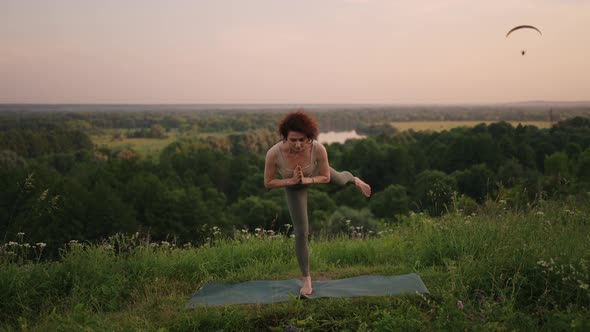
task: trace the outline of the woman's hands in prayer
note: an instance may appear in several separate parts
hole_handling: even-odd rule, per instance
[[[309,184],[313,183],[313,181],[311,177],[305,177],[302,167],[299,165],[297,165],[293,172],[293,178],[294,184]]]

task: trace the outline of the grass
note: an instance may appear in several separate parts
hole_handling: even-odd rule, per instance
[[[489,202],[475,215],[449,214],[437,219],[415,213],[371,239],[351,239],[345,234],[334,240],[313,239],[310,245],[312,274],[319,279],[335,279],[361,275],[391,275],[417,272],[432,294],[360,298],[297,300],[271,305],[240,305],[186,309],[185,305],[194,291],[210,281],[235,282],[260,279],[287,279],[299,277],[291,238],[262,231],[252,234],[237,233],[233,238],[215,238],[209,246],[178,248],[166,243],[147,243],[135,236],[127,237],[118,235],[101,244],[68,244],[58,262],[19,261],[6,254],[11,248],[5,245],[1,251],[0,290],[4,300],[0,304],[0,330],[61,331],[79,330],[94,331],[218,331],[287,331],[289,324],[303,331],[477,330],[495,331],[514,330],[590,330],[589,293],[590,226],[588,222],[589,203],[572,200],[560,203],[541,202],[528,212],[513,212],[500,203]],[[130,249],[124,253],[114,251],[123,241]]]
[[[458,127],[473,127],[479,124],[484,123],[488,125],[497,121],[408,121],[406,122],[392,122],[391,125],[401,131],[405,131],[411,129],[415,131],[440,131],[449,130]],[[531,125],[540,128],[550,128],[551,124],[546,121],[508,121],[512,126],[516,127],[519,123],[523,125]]]

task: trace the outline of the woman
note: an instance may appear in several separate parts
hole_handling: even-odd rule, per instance
[[[269,149],[266,155],[264,177],[264,184],[267,189],[282,187],[286,189],[287,202],[295,234],[295,249],[304,284],[300,291],[301,295],[309,295],[313,292],[309,268],[308,235],[307,194],[307,187],[311,185],[329,183],[335,183],[342,186],[352,182],[368,198],[371,194],[370,186],[347,171],[337,172],[329,166],[327,152],[324,146],[317,141],[318,127],[314,119],[308,114],[302,111],[295,111],[286,115],[279,124],[279,132],[283,140]],[[278,168],[281,178],[275,177]]]

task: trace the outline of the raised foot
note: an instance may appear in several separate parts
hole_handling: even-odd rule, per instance
[[[361,192],[365,197],[370,197],[371,195],[371,187],[366,183],[357,177],[354,178],[354,183],[355,185]]]

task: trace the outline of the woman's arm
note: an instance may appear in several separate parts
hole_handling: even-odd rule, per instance
[[[264,184],[265,188],[270,189],[280,187],[284,187],[294,185],[301,182],[300,173],[298,172],[293,172],[293,177],[285,179],[278,179],[275,177],[276,173],[276,165],[277,155],[275,149],[269,149],[266,155],[265,161],[264,178]]]
[[[318,143],[317,145],[316,156],[318,171],[318,175],[309,177],[304,177],[301,170],[300,175],[302,178],[301,182],[304,184],[308,184],[329,183],[331,179],[330,178],[330,168],[328,160],[327,152],[324,146]]]

